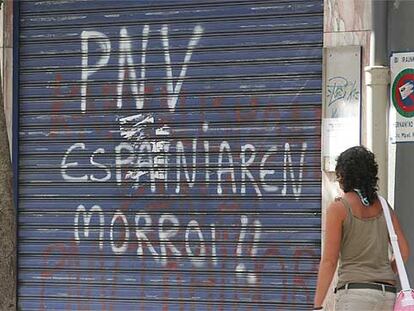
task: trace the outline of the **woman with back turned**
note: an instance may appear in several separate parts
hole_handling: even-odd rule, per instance
[[[395,280],[396,267],[394,259],[389,259],[389,239],[387,227],[381,204],[377,196],[378,166],[375,160],[374,154],[363,147],[358,146],[345,150],[338,158],[335,172],[340,186],[344,193],[342,197],[331,203],[327,210],[323,252],[320,264],[317,285],[314,302],[314,310],[322,310],[322,305],[336,269],[339,259],[338,276],[338,282],[335,289],[335,311],[368,311],[372,310],[393,311],[396,293]],[[395,213],[390,209],[402,256],[405,262],[408,258],[409,252],[408,245]]]

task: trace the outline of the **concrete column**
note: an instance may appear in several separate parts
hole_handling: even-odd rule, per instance
[[[383,196],[387,198],[388,194],[388,126],[388,87],[390,79],[389,68],[384,66],[367,66],[365,70],[366,100],[366,147],[370,149],[375,155],[379,168],[379,184],[379,193]]]

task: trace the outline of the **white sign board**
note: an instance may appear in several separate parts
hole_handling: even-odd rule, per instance
[[[326,48],[325,53],[324,105],[324,118],[322,123],[323,145],[323,168],[327,171],[334,171],[336,163],[336,159],[342,151],[350,147],[360,144],[360,117],[361,95],[361,46],[348,46],[344,47]]]
[[[390,117],[390,138],[392,143],[405,142],[410,142],[414,141],[414,58],[414,52],[406,52],[402,53],[392,53],[390,61],[391,76],[390,93],[391,110]]]

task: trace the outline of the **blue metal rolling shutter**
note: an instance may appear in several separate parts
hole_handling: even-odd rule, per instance
[[[22,310],[307,310],[311,307],[320,250],[320,205],[321,185],[320,162],[321,80],[323,0],[261,1],[257,0],[157,1],[20,1],[19,107],[20,111],[19,151],[19,305]]]

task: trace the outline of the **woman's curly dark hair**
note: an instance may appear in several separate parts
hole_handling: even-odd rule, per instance
[[[362,146],[356,146],[348,149],[341,153],[338,158],[335,170],[336,176],[344,191],[345,192],[353,191],[353,189],[357,189],[361,190],[363,196],[367,197],[369,204],[372,204],[377,197],[377,192],[378,188],[377,184],[378,180],[377,173],[378,175],[378,166],[375,160],[375,155],[364,147]]]

